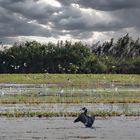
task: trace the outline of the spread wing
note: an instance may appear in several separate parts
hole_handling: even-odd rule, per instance
[[[86,122],[86,118],[84,113],[82,113],[74,120],[75,124],[77,122],[81,122],[85,124]]]

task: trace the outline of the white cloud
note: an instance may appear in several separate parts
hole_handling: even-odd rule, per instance
[[[61,7],[61,3],[55,0],[38,0],[37,3],[45,4],[50,5],[56,7]]]

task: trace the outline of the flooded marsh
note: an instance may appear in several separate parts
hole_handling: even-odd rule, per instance
[[[89,88],[87,87],[62,87],[57,85],[35,84],[0,84],[0,103],[3,104],[18,104],[18,103],[22,104],[27,103],[31,104],[52,103],[140,103],[140,85],[138,84],[120,84],[118,85],[112,84],[106,85],[108,84],[101,85],[103,86]]]
[[[45,139],[54,140],[80,140],[84,139],[91,140],[95,139],[98,140],[133,140],[139,140],[140,136],[139,132],[140,128],[140,79],[138,75],[51,75],[47,74],[35,75],[25,75],[6,75],[6,79],[4,75],[0,75],[0,136],[0,140],[47,140]],[[94,126],[97,129],[92,129],[86,128],[80,123],[75,124],[73,121],[77,116],[80,112],[80,110],[83,106],[87,107],[89,111],[88,114],[94,114],[96,118]]]

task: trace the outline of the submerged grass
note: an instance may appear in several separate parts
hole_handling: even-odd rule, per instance
[[[4,116],[7,117],[75,117],[79,115],[79,113],[77,112],[39,112],[25,111],[27,112],[21,111],[12,111],[10,112],[0,112],[0,117]],[[90,112],[92,116],[93,115],[102,117],[113,116],[119,116],[123,115],[128,116],[140,116],[140,112],[136,112],[126,111],[122,112],[110,111],[96,111],[94,112]]]
[[[140,92],[103,92],[87,93],[75,93],[69,94],[71,93],[65,93],[62,95],[57,95],[54,93],[42,95],[38,95],[37,93],[32,93],[32,92],[30,93],[22,94],[8,95],[0,96],[0,104],[34,104],[51,103],[69,103],[67,104],[74,103],[76,104],[81,103],[140,103]]]
[[[93,98],[85,97],[80,98],[76,97],[43,97],[45,98],[41,97],[18,97],[14,98],[0,98],[0,104],[34,104],[51,103],[68,103],[66,104],[75,103],[75,104],[82,103],[140,103],[140,98],[122,97],[124,98],[120,97],[111,97],[107,98],[106,96],[106,98],[102,97],[101,98],[97,98],[91,97]]]

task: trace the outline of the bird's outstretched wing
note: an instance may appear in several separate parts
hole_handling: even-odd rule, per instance
[[[85,115],[86,114],[82,113],[74,120],[74,123],[79,122],[81,122],[85,124],[86,120]]]

